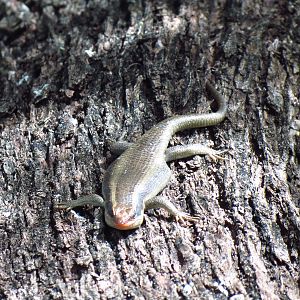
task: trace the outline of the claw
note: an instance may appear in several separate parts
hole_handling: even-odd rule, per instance
[[[184,223],[185,219],[186,220],[194,222],[198,222],[200,220],[200,216],[192,216],[186,213],[182,212],[180,212],[180,214],[175,216],[175,218],[177,222],[179,221],[183,223]]]
[[[67,212],[71,210],[72,208],[71,204],[68,202],[60,202],[62,203],[58,203],[54,204],[54,209],[62,209],[67,211]]]
[[[228,151],[230,150],[224,150],[222,151],[215,151],[212,153],[210,153],[208,154],[210,158],[214,160],[215,162],[218,159],[223,160],[227,160],[229,159],[219,155],[226,153],[230,152]]]

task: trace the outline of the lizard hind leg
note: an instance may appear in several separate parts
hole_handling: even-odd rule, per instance
[[[133,145],[135,143],[131,143],[124,141],[119,141],[111,143],[110,147],[111,152],[118,156],[120,155]]]
[[[167,149],[165,153],[166,159],[167,162],[196,155],[208,155],[214,160],[220,159],[224,160],[225,158],[220,155],[229,151],[226,150],[222,151],[218,151],[211,148],[203,145],[201,144],[190,144],[188,145],[180,145],[171,147]]]

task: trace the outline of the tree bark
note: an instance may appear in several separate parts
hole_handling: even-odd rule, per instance
[[[299,216],[300,182],[299,157],[299,139],[292,125],[299,116],[300,6],[299,1],[66,1],[45,0],[39,1],[0,1],[0,114],[1,118],[0,153],[0,299],[296,299],[300,299],[299,288],[300,220]],[[224,160],[214,161],[207,157],[196,157],[169,163],[174,177],[162,193],[184,211],[202,216],[199,223],[177,223],[163,209],[146,212],[144,224],[136,230],[125,232],[112,229],[105,224],[102,209],[88,207],[66,212],[54,210],[53,203],[75,199],[83,194],[100,193],[103,173],[113,158],[109,150],[111,141],[123,139],[132,142],[159,121],[176,114],[210,112],[210,102],[204,90],[204,84],[207,79],[214,84],[219,92],[228,100],[229,108],[226,120],[218,126],[185,131],[176,135],[169,144],[202,143],[219,150],[229,149]]]

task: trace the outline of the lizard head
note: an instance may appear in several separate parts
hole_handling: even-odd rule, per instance
[[[139,213],[131,207],[125,207],[127,206],[121,207],[119,206],[111,209],[113,210],[109,214],[106,210],[105,215],[105,220],[108,225],[114,228],[121,230],[129,230],[134,229],[140,226],[143,222],[143,215],[142,211]]]

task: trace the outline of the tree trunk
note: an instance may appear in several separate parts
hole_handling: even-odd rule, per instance
[[[71,1],[0,1],[0,112],[2,120],[0,142],[0,299],[296,299],[300,299],[299,288],[300,221],[299,214],[300,182],[299,159],[299,139],[293,126],[295,119],[299,119],[300,5],[297,1]],[[182,210],[202,217],[198,223],[178,223],[163,210],[147,211],[144,224],[134,231],[118,231],[105,225],[102,208],[86,207],[64,212],[53,209],[53,204],[91,193],[101,194],[101,184],[104,172],[114,158],[109,151],[111,141],[120,139],[132,142],[159,121],[174,115],[210,111],[210,99],[205,94],[204,85],[207,78],[228,101],[229,109],[226,120],[217,126],[186,131],[178,134],[171,140],[171,144],[203,143],[217,150],[228,150],[224,160],[214,161],[207,157],[196,157],[169,163],[173,174],[170,184],[161,192]]]

